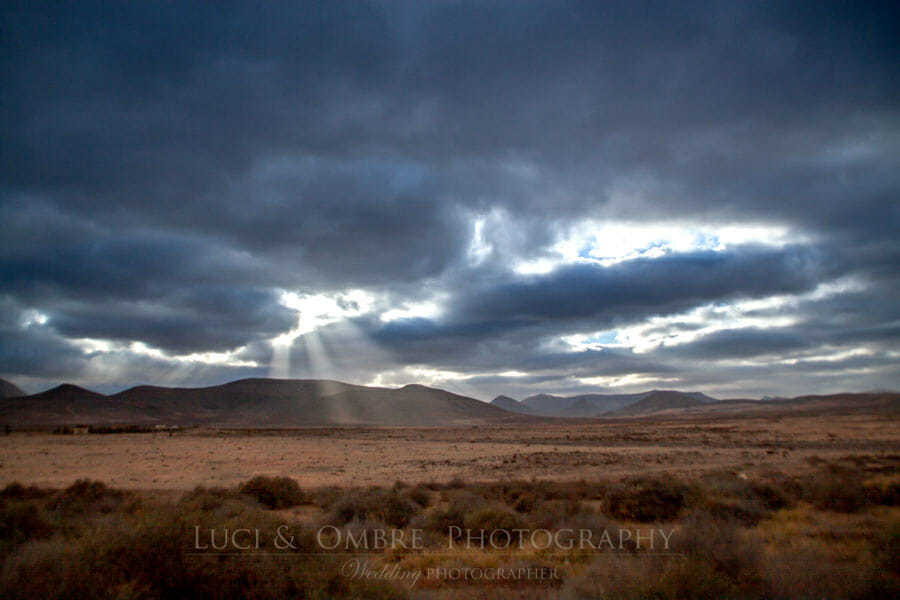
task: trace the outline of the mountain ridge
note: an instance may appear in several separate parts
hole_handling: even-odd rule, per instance
[[[0,423],[17,427],[43,427],[65,425],[194,425],[245,428],[278,428],[332,426],[442,426],[538,422],[550,418],[575,418],[604,419],[737,414],[772,414],[776,412],[839,412],[870,408],[893,411],[900,410],[900,393],[807,395],[770,401],[743,399],[716,400],[699,392],[660,390],[631,394],[586,394],[568,397],[539,394],[520,401],[502,394],[489,403],[416,383],[397,388],[371,387],[331,380],[246,378],[208,387],[183,388],[138,385],[108,396],[73,384],[63,384],[37,394],[0,398]]]
[[[690,397],[701,403],[714,403],[716,399],[700,392],[683,392],[671,390],[650,390],[652,391],[624,394],[584,394],[572,396],[559,396],[543,393],[527,397],[520,402],[506,396],[499,396],[491,401],[504,409],[529,414],[551,417],[576,418],[581,417],[600,417],[614,413],[640,401],[652,394],[669,392]]]
[[[27,395],[23,390],[11,382],[4,379],[0,379],[0,399],[20,397]]]
[[[174,388],[146,385],[136,386],[107,396],[68,383],[38,394],[0,400],[0,421],[19,426],[126,423],[130,424],[250,426],[255,427],[369,425],[428,426],[521,420],[525,417],[474,399],[421,385],[411,385],[393,389],[362,386],[329,380],[289,380],[250,378],[213,386],[194,388]]]

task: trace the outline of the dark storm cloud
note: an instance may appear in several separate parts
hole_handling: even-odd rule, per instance
[[[0,363],[5,371],[25,376],[66,377],[74,373],[80,373],[85,365],[85,356],[76,346],[62,339],[52,331],[33,322],[34,316],[10,298],[0,296]]]
[[[777,294],[811,291],[829,268],[810,248],[787,248],[778,250],[747,248],[734,252],[709,252],[673,255],[655,259],[638,259],[607,267],[591,264],[561,267],[546,275],[509,277],[480,285],[476,283],[457,295],[449,313],[442,320],[416,319],[397,320],[377,327],[372,336],[379,342],[407,353],[410,359],[432,350],[445,355],[453,349],[441,346],[464,344],[463,352],[470,352],[468,344],[497,337],[517,329],[526,329],[531,340],[553,333],[559,334],[571,330],[598,330],[634,322],[644,317],[674,314],[702,304]]]
[[[790,247],[779,251],[751,249],[731,253],[715,252],[672,255],[655,259],[638,259],[608,267],[590,264],[561,267],[547,276],[522,278],[473,293],[462,305],[461,314],[494,318],[500,315],[513,319],[593,319],[603,326],[618,320],[629,322],[640,316],[674,313],[709,301],[807,291],[813,288],[825,270],[815,255],[804,249]]]
[[[669,351],[677,357],[711,359],[761,356],[759,355],[782,354],[787,351],[802,349],[809,347],[809,341],[797,332],[778,329],[743,328],[719,331],[705,336],[692,343],[674,347]]]
[[[883,300],[893,294],[891,285],[872,285],[864,291],[848,291],[824,298],[795,301],[790,307],[778,306],[772,308],[747,311],[744,316],[758,318],[791,316],[800,320],[794,325],[767,328],[751,327],[724,329],[701,337],[689,343],[660,349],[653,354],[658,360],[686,358],[707,360],[769,356],[785,358],[800,357],[823,348],[867,347],[883,354],[896,348],[896,341],[900,335],[900,306]],[[692,327],[680,323],[669,326],[668,332],[691,331]],[[665,332],[666,328],[660,328],[656,333]]]
[[[368,364],[342,365],[352,375],[377,373],[387,353],[393,360],[468,370],[571,368],[584,359],[584,372],[658,372],[679,353],[607,362],[546,349],[559,335],[623,324],[712,302],[804,292],[837,277],[856,277],[870,287],[796,315],[818,328],[771,334],[768,342],[783,352],[824,344],[896,343],[895,315],[885,307],[897,293],[900,149],[897,8],[893,3],[758,4],[541,2],[519,3],[418,2],[34,4],[22,2],[2,6],[0,113],[0,295],[49,317],[45,327],[4,326],[2,348],[18,348],[31,360],[0,363],[2,374],[25,373],[27,364],[67,364],[58,371],[77,373],[82,360],[65,338],[85,337],[142,342],[172,353],[247,347],[247,355],[268,357],[264,340],[292,328],[297,315],[279,304],[281,289],[310,294],[362,287],[399,304],[443,293],[446,309],[440,319],[383,323],[370,314],[355,324],[376,347]],[[510,275],[513,262],[547,255],[549,246],[566,228],[591,218],[719,224],[755,222],[784,226],[797,238],[785,249],[743,248],[624,262],[612,267],[564,266],[542,277]],[[683,349],[685,356],[764,352],[768,333],[721,333]],[[492,249],[473,265],[474,218],[487,216],[482,241]]]
[[[152,346],[176,353],[228,350],[256,340],[272,338],[296,325],[296,314],[279,304],[277,295],[268,290],[213,287],[180,290],[151,302],[121,303],[116,302],[68,305],[62,310],[48,312],[49,321],[61,335],[75,338],[92,337],[122,341],[141,340]]]

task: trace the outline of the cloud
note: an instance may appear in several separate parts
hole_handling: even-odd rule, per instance
[[[0,345],[8,350],[0,375],[74,379],[98,374],[74,339],[106,340],[123,382],[150,359],[168,369],[176,356],[209,353],[274,361],[270,339],[295,335],[292,351],[278,355],[283,367],[313,376],[325,349],[335,377],[367,382],[409,364],[470,379],[475,390],[499,390],[507,370],[530,372],[529,385],[580,387],[573,377],[677,373],[687,385],[726,385],[693,364],[698,358],[772,356],[769,366],[734,374],[734,391],[751,390],[778,375],[792,391],[812,381],[789,377],[776,361],[806,350],[871,346],[882,356],[897,339],[896,316],[900,173],[896,7],[890,3],[777,6],[694,3],[641,7],[626,3],[339,2],[239,4],[235,3],[4,5],[0,13],[3,28],[0,167],[0,296],[20,310],[47,316],[41,325],[5,324]],[[688,314],[702,306],[803,295],[844,277],[861,285],[817,303],[800,300],[779,308],[779,327],[746,326],[707,314],[691,341],[641,353],[609,341],[575,351],[561,338],[644,326],[656,317]],[[336,298],[355,289],[373,298],[367,311],[320,323],[318,351],[297,330],[298,309],[283,304],[284,295]],[[251,369],[198,363],[195,370],[169,372],[188,384]],[[898,383],[892,374],[830,379],[854,387]],[[163,353],[155,359],[131,347]]]

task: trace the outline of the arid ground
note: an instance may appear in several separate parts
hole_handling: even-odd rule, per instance
[[[84,433],[14,432],[0,438],[0,595],[11,598],[182,598],[186,597],[483,599],[736,598],[894,598],[900,591],[900,433],[896,411],[857,411],[822,413],[684,415],[637,419],[562,421],[448,428],[318,428],[283,430],[192,429],[146,433]],[[462,546],[473,532],[549,532],[601,540],[613,534],[608,546],[539,547],[533,536],[525,546],[493,548]],[[386,531],[422,538],[422,546],[348,552],[321,542],[318,531],[369,540]],[[646,548],[623,534],[647,537],[648,531],[669,532],[672,546]],[[279,546],[273,532],[285,532],[297,545]]]
[[[382,485],[399,480],[411,483],[460,479],[467,481],[616,479],[627,476],[666,473],[686,477],[726,469],[749,473],[770,470],[801,475],[820,461],[838,459],[890,464],[900,455],[900,420],[896,414],[798,415],[794,416],[639,419],[449,428],[317,428],[279,431],[189,430],[159,433],[62,435],[47,433],[16,433],[0,438],[0,485],[19,481],[46,487],[63,487],[82,477],[99,480],[117,488],[185,490],[198,486],[233,486],[257,474],[293,477],[304,487],[331,485]]]

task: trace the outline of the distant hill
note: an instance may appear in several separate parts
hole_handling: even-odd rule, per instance
[[[612,415],[638,415],[649,414],[707,404],[709,404],[695,394],[675,391],[652,391],[638,401],[625,407],[608,413]]]
[[[709,403],[718,402],[719,400],[705,394],[701,392],[685,392],[686,395],[690,396],[699,400],[703,403]]]
[[[755,416],[808,415],[827,415],[850,414],[861,411],[878,412],[893,414],[900,412],[900,394],[893,392],[867,393],[845,393],[826,395],[804,396],[769,400],[733,399],[710,402],[701,402],[694,394],[666,391],[653,393],[643,400],[624,409],[607,414],[606,417],[641,417],[651,415],[661,417],[709,417],[730,415]]]
[[[0,422],[16,426],[44,426],[70,424],[126,424],[209,425],[243,427],[279,427],[333,425],[384,425],[431,426],[482,423],[527,418],[474,399],[419,385],[410,385],[397,389],[367,387],[326,380],[245,379],[217,386],[198,388],[175,388],[140,386],[107,396],[71,385],[64,385],[35,395],[0,400]]]
[[[525,414],[533,414],[533,411],[529,407],[514,399],[508,396],[500,395],[492,400],[491,404],[507,411]]]
[[[594,417],[626,407],[642,399],[651,392],[630,394],[588,394],[566,397],[543,394],[535,395],[524,399],[520,404],[532,413],[543,416],[566,417]]]
[[[4,379],[0,379],[0,399],[19,397],[26,395],[24,391],[14,384]]]
[[[900,412],[900,396],[896,393],[840,394],[772,400],[715,400],[701,393],[664,390],[618,395],[592,394],[564,397],[541,394],[519,402],[507,396],[499,396],[490,404],[438,389],[415,384],[396,389],[361,386],[326,380],[245,379],[216,386],[197,388],[178,388],[140,386],[107,396],[68,383],[37,394],[0,398],[0,426],[27,427],[54,427],[60,425],[193,425],[259,428],[368,425],[377,426],[435,426],[538,421],[543,417],[583,418],[674,417],[702,417],[726,414],[837,414],[863,410]],[[0,389],[20,394],[18,387],[2,385]]]
[[[900,393],[886,391],[882,392],[848,393],[803,396],[792,398],[782,398],[757,400],[747,399],[730,399],[708,404],[692,406],[672,413],[688,416],[717,414],[722,415],[729,414],[755,415],[764,416],[786,414],[824,415],[829,414],[846,414],[862,410],[869,411],[895,413],[900,411]]]

